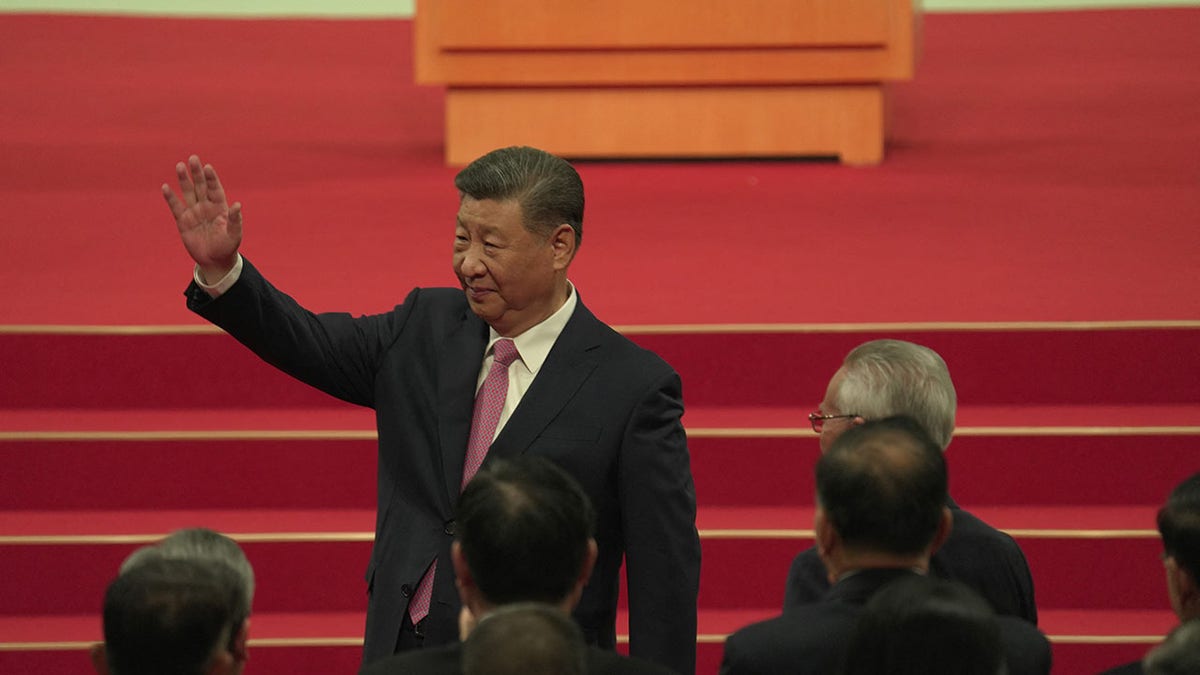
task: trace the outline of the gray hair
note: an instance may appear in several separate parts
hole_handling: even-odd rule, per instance
[[[237,576],[241,615],[249,617],[255,586],[254,572],[242,549],[233,539],[207,528],[189,528],[175,531],[156,544],[145,546],[134,551],[120,566],[119,573],[123,574],[152,560],[189,560],[207,564],[211,563],[225,565]]]
[[[857,415],[869,420],[901,415],[913,418],[930,434],[943,450],[949,445],[955,427],[956,405],[956,392],[944,360],[935,352],[927,347],[900,340],[883,339],[864,343],[850,352],[843,363],[844,376],[836,393],[834,402],[841,413]]]
[[[548,604],[536,603],[513,603],[498,608],[484,615],[462,645],[462,672],[466,675],[582,675],[587,672],[585,642],[580,628],[566,613]]]

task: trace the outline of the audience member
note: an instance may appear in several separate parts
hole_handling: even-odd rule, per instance
[[[1200,619],[1191,619],[1179,625],[1170,632],[1164,642],[1149,652],[1142,663],[1146,675],[1197,675],[1200,671]]]
[[[236,573],[241,601],[240,610],[245,617],[250,615],[255,585],[254,572],[242,548],[232,539],[227,536],[207,528],[188,528],[175,531],[157,543],[137,549],[120,565],[120,573],[124,573],[145,561],[154,558],[195,560],[207,564],[223,564],[228,566]]]
[[[462,637],[468,640],[475,626],[498,608],[516,603],[540,602],[551,605],[567,616],[577,605],[597,560],[597,545],[594,538],[595,516],[590,501],[578,483],[551,461],[526,454],[512,460],[495,460],[480,470],[462,492],[456,512],[456,539],[450,551],[463,608]],[[463,673],[463,643],[455,643],[439,647],[403,652],[366,665],[361,672],[365,675]],[[670,673],[661,666],[591,646],[585,651],[588,673]]]
[[[578,625],[559,609],[545,603],[516,603],[491,610],[476,626],[464,643],[462,651],[462,668],[464,675],[583,675],[587,673],[586,646]]]
[[[1181,623],[1200,619],[1200,471],[1189,477],[1176,486],[1157,515],[1157,524],[1163,546],[1163,562],[1166,572],[1167,591],[1171,607]],[[1143,672],[1145,661],[1137,661],[1106,671],[1103,675],[1137,675]]]
[[[947,505],[948,474],[941,446],[930,438],[918,423],[908,418],[889,418],[853,424],[819,459],[816,466],[815,549],[834,584],[820,601],[790,608],[782,616],[742,628],[727,639],[721,672],[727,675],[833,673],[841,669],[847,646],[864,605],[888,582],[929,571],[931,554],[949,537],[954,519]],[[1046,674],[1051,664],[1048,640],[1030,623],[1013,617],[998,617],[1009,675]]]
[[[820,409],[809,417],[814,430],[820,433],[819,443],[825,452],[843,432],[865,422],[902,414],[915,420],[931,435],[943,452],[949,444],[955,427],[957,396],[945,362],[935,351],[923,346],[899,340],[876,340],[862,344],[850,352],[830,382]],[[1014,540],[958,506],[947,496],[946,501],[953,518],[953,528],[947,542],[935,552],[930,564],[931,575],[963,582],[984,597],[997,613],[1016,616],[1036,624],[1037,618],[1032,577],[1023,553]],[[829,588],[829,575],[813,547],[795,557],[787,579],[784,610],[821,600]]]
[[[104,642],[92,649],[93,665],[99,675],[236,675],[242,672],[246,661],[246,617],[242,610],[241,582],[232,567],[196,560],[148,556],[112,581],[106,592],[103,610]]]
[[[877,592],[866,605],[850,641],[843,675],[998,675],[1004,672],[1005,661],[999,626],[993,610],[977,593],[960,583],[915,574],[903,576]]]

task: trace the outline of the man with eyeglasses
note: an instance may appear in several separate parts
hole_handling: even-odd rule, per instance
[[[830,382],[819,410],[808,416],[813,429],[820,434],[821,452],[826,452],[843,432],[864,422],[900,415],[915,419],[944,450],[949,445],[955,424],[956,392],[943,358],[927,347],[899,340],[876,340],[862,344],[850,352]],[[948,500],[953,523],[950,535],[930,560],[930,574],[964,583],[981,594],[998,614],[1015,616],[1037,624],[1037,616],[1032,577],[1026,560],[1016,541]],[[811,547],[795,557],[787,579],[784,604],[785,610],[819,601],[830,588],[829,577],[815,549]]]
[[[1182,623],[1200,621],[1200,471],[1177,485],[1157,514],[1157,524],[1163,544],[1163,562],[1166,572],[1168,596],[1173,610]],[[1135,662],[1107,671],[1101,675],[1139,675],[1144,672],[1153,672],[1150,666],[1164,655],[1154,650],[1142,661]],[[1177,672],[1195,672],[1190,669]],[[1197,641],[1192,640],[1193,649]]]

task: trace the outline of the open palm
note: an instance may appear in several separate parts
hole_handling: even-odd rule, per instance
[[[210,283],[216,281],[234,266],[242,237],[241,203],[229,205],[215,170],[211,165],[202,165],[199,158],[193,154],[185,165],[181,162],[175,165],[181,196],[177,196],[166,183],[162,187],[163,195],[175,219],[181,239],[190,256],[195,260]]]

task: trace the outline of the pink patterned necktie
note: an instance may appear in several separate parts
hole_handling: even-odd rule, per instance
[[[508,366],[520,356],[512,339],[503,338],[493,345],[494,360],[487,375],[476,396],[461,485],[465,487],[481,466],[492,442],[506,401],[508,386]],[[431,602],[432,590],[436,567],[436,559],[421,580],[410,604],[409,611],[411,622],[415,625],[428,615]]]

